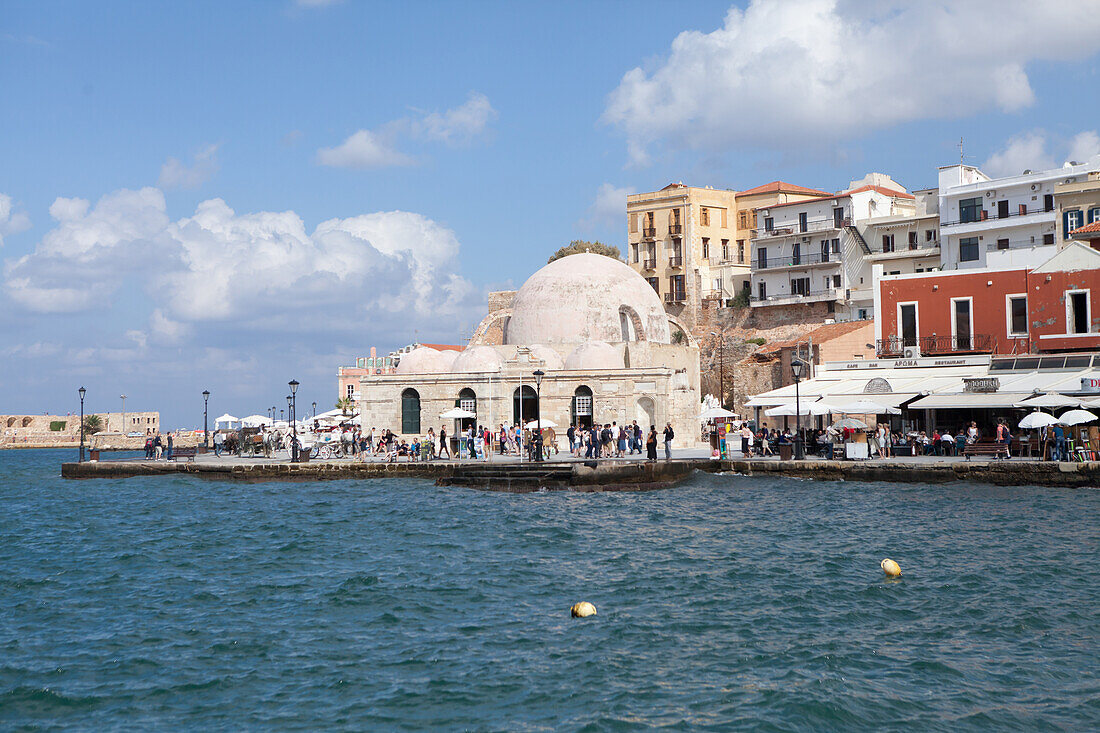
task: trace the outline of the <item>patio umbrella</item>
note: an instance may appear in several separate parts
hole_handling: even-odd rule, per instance
[[[1059,422],[1053,416],[1036,410],[1028,415],[1019,422],[1019,429],[1035,429],[1049,426]]]
[[[703,411],[698,417],[701,420],[708,420],[726,417],[735,417],[737,414],[720,407],[714,407]]]
[[[545,419],[541,421],[541,428],[553,428],[558,427],[558,424],[551,420]],[[525,429],[534,430],[539,428],[539,421],[533,421],[525,424]]]
[[[1016,407],[1028,407],[1035,408],[1046,407],[1050,408],[1063,407],[1076,407],[1082,404],[1081,399],[1056,393],[1047,394],[1034,396],[1013,404]]]
[[[261,415],[251,415],[241,420],[242,424],[247,427],[258,427],[271,425],[272,421],[271,419]]]
[[[476,413],[457,407],[456,407],[441,414],[439,417],[445,419],[459,419],[476,418]]]
[[[900,409],[891,407],[884,404],[865,399],[862,399],[851,403],[837,407],[832,408],[832,412],[839,414],[901,414]]]
[[[864,422],[855,418],[845,418],[835,422],[832,427],[839,430],[847,429],[860,430],[866,430],[869,426]]]
[[[1096,415],[1088,410],[1078,409],[1074,409],[1064,413],[1058,418],[1057,422],[1064,425],[1071,426],[1094,421],[1098,419]]]

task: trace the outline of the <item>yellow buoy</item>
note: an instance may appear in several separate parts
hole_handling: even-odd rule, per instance
[[[899,577],[901,574],[900,566],[892,559],[886,558],[881,561],[880,566],[888,577]]]
[[[584,601],[573,605],[570,610],[571,612],[571,616],[575,618],[582,618],[598,614],[593,604],[586,601]]]

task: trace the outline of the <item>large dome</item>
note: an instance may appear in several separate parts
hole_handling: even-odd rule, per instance
[[[435,374],[448,372],[453,356],[447,355],[433,348],[421,346],[416,348],[401,356],[399,363],[395,370],[397,374]]]
[[[503,360],[496,350],[489,346],[482,345],[467,348],[456,358],[451,366],[451,371],[455,373],[475,373],[500,371]]]
[[[671,341],[667,315],[657,294],[644,278],[623,262],[602,255],[583,253],[561,258],[545,266],[532,275],[516,293],[512,306],[512,314],[506,328],[505,344],[579,344],[591,341],[614,343],[642,340],[666,344]]]

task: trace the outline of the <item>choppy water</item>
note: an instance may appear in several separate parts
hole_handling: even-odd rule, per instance
[[[241,484],[172,478],[71,482],[56,478],[64,452],[0,452],[0,726],[95,729],[620,730],[667,729],[1087,730],[1100,728],[1100,594],[1093,571],[1100,547],[1100,491],[962,485],[918,487],[701,476],[676,489],[650,493],[510,495],[439,487],[420,481]],[[572,602],[593,601],[600,615],[585,621],[568,618]],[[901,563],[903,578],[887,581],[877,565],[887,555]]]

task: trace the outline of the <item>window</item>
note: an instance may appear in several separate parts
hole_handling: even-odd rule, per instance
[[[1067,325],[1067,332],[1073,334],[1085,334],[1090,333],[1090,307],[1089,299],[1090,291],[1086,290],[1066,291]]]
[[[858,320],[867,320],[869,316],[868,315],[868,310],[864,308],[860,308],[862,309],[858,309]]]
[[[585,428],[589,428],[592,426],[593,406],[593,401],[592,390],[588,387],[582,385],[576,389],[573,399],[573,424],[578,424]]]
[[[737,240],[737,262],[743,265],[745,261],[745,257],[746,249],[745,240]]]
[[[882,237],[882,251],[885,253],[894,252],[894,235],[887,235],[883,234]]]
[[[460,391],[457,405],[460,409],[477,414],[477,402],[475,392],[469,388],[465,388]]]
[[[352,399],[354,395],[355,389],[353,384],[347,384],[346,387],[346,399]]]
[[[917,303],[898,303],[898,316],[899,328],[903,346],[916,346],[918,337]]]
[[[1054,199],[1053,194],[1045,194],[1044,197],[1044,211],[1049,212],[1054,210]]]
[[[1053,245],[1055,242],[1055,237],[1054,233],[1047,233],[1043,235],[1043,245]]]
[[[702,259],[710,259],[710,247],[709,238],[703,236],[702,240]]]
[[[721,212],[721,228],[727,228],[727,209],[724,208],[720,210]]]
[[[964,262],[975,261],[979,260],[978,237],[969,237],[960,239],[959,248],[960,246],[960,261]]]
[[[792,244],[792,264],[797,265],[801,264],[801,245],[798,241]]]
[[[821,262],[830,262],[830,257],[829,240],[822,240],[821,245]]]
[[[722,254],[721,255],[722,261],[729,261],[729,239],[721,239]]]
[[[630,253],[631,261],[636,263],[639,262],[639,247],[637,243],[632,243],[630,246]]]
[[[773,217],[765,217],[765,231],[773,231],[774,227],[774,221]]]
[[[721,293],[723,289],[722,277],[717,277],[714,281],[714,290]]]
[[[790,283],[792,295],[800,295],[804,296],[809,294],[810,288],[810,282],[808,277],[791,279]]]
[[[1100,221],[1100,207],[1090,209],[1088,212],[1087,221],[1088,225],[1089,224]]]
[[[799,227],[799,231],[803,233],[807,231],[808,225],[808,217],[807,213],[803,212],[798,214]]]
[[[972,314],[972,298],[952,298],[952,324],[953,349],[957,351],[968,351],[973,349],[971,312]]]
[[[1064,211],[1063,218],[1063,240],[1070,239],[1070,233],[1084,225],[1084,212],[1080,210]]]
[[[844,217],[844,211],[843,207],[837,207],[833,209],[833,213],[834,227],[839,228],[843,225]]]
[[[710,226],[710,219],[709,210],[705,207],[701,207],[700,212],[700,222],[702,226]]]
[[[637,221],[638,215],[633,213],[628,215],[629,225],[629,233],[636,233],[638,229],[637,225]]]
[[[996,248],[999,250],[1005,250],[1009,249],[1009,238],[1001,238],[997,240]]]
[[[841,287],[841,276],[838,274],[833,275],[833,288],[837,288]]]
[[[675,301],[683,301],[685,298],[684,275],[674,275],[669,277],[670,291]]]
[[[961,223],[976,222],[981,220],[982,204],[982,200],[979,196],[975,198],[965,199],[960,200],[959,204],[960,220]]]
[[[839,242],[839,238],[835,238],[831,240],[831,249],[832,253],[839,254],[840,250]]]
[[[659,284],[659,277],[650,277],[646,280],[653,288],[655,292],[660,293]]]
[[[748,219],[747,212],[741,211],[738,216],[739,216],[739,229],[748,229]]]
[[[758,250],[758,260],[757,265],[759,269],[767,269],[767,247],[759,247]]]
[[[998,218],[1009,218],[1009,203],[1007,200],[997,201]]]
[[[1026,336],[1028,331],[1027,316],[1027,297],[1025,294],[1006,296],[1007,306],[1008,335],[1011,337],[1016,336]]]
[[[918,232],[912,231],[908,233],[908,241],[909,249],[916,249],[918,244]]]
[[[925,241],[930,242],[935,239],[935,230],[925,230],[926,237]]]
[[[766,283],[761,280],[758,284],[758,300],[766,300]]]

